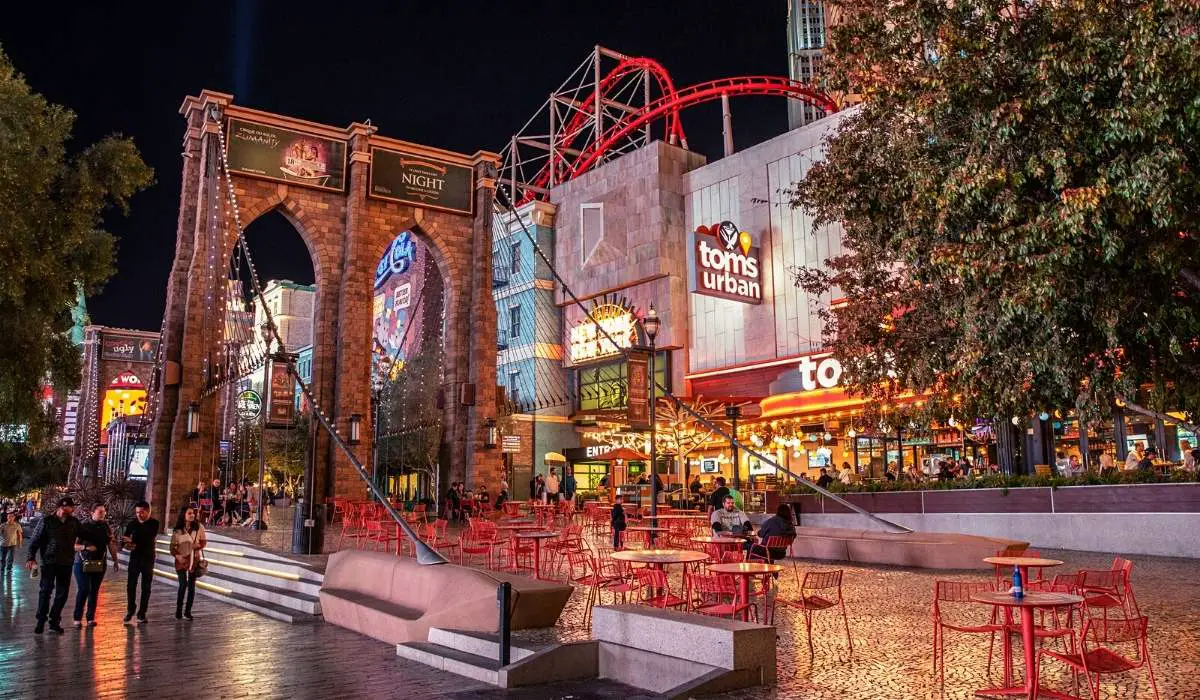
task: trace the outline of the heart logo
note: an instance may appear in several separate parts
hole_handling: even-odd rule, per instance
[[[743,254],[748,256],[752,243],[751,237],[749,233],[743,230],[739,235],[739,243],[742,250]]]
[[[733,250],[739,241],[739,235],[738,228],[732,222],[724,221],[719,225],[719,240],[726,250]]]

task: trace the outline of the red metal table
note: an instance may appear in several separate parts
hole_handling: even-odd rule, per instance
[[[515,537],[519,539],[529,539],[534,541],[534,570],[536,579],[541,579],[540,558],[541,543],[543,540],[558,536],[559,532],[547,531],[541,531],[521,530],[516,532]]]
[[[735,563],[711,564],[708,568],[709,572],[734,576],[738,579],[739,604],[748,605],[741,612],[743,621],[748,621],[749,605],[750,598],[749,587],[751,577],[782,572],[785,568],[779,565],[753,562],[739,562]]]
[[[1034,610],[1040,608],[1052,608],[1080,604],[1084,599],[1080,596],[1063,593],[1030,592],[1018,599],[1006,592],[985,592],[972,596],[972,600],[981,603],[1004,607],[1008,611],[1014,608],[1019,610],[1021,625],[1021,632],[1025,670],[1025,685],[1021,687],[1013,687],[989,688],[976,691],[976,695],[993,696],[1006,696],[1011,695],[1024,696],[1031,700],[1035,700],[1038,694],[1036,656],[1037,643],[1035,637]],[[1008,638],[1005,634],[1006,656],[1010,654],[1008,650]]]

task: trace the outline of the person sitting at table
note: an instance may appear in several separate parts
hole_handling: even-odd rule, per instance
[[[792,507],[787,504],[780,504],[775,514],[763,522],[758,531],[759,543],[747,543],[747,554],[768,558],[772,562],[785,557],[787,553],[786,548],[774,547],[769,549],[769,556],[765,543],[769,537],[778,536],[796,536],[795,526],[792,520]]]
[[[622,533],[627,527],[625,510],[622,502],[624,497],[618,492],[613,499],[613,504],[611,512],[610,521],[613,539],[613,548],[616,550],[621,549],[622,539]]]
[[[507,481],[500,481],[500,490],[495,499],[494,508],[495,510],[500,511],[504,503],[510,499]]]
[[[733,496],[727,494],[724,499],[722,509],[714,511],[710,517],[711,528],[716,534],[729,533],[733,535],[744,534],[752,531],[753,526],[746,514],[737,508]]]
[[[709,507],[709,514],[721,509],[724,502],[725,497],[729,495],[729,490],[726,484],[726,479],[722,476],[718,476],[715,480],[716,487],[710,496]]]
[[[477,500],[485,503],[490,502],[490,498],[489,494],[485,485],[481,484],[475,494]]]
[[[816,482],[816,485],[821,488],[828,488],[833,482],[833,478],[828,473],[826,468],[822,467],[820,470],[820,475]]]
[[[848,485],[853,482],[854,475],[849,463],[844,461],[839,475],[839,481],[843,484]]]

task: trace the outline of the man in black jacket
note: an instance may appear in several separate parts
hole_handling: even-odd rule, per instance
[[[126,526],[123,544],[129,552],[129,560],[127,568],[127,614],[123,620],[129,624],[136,611],[138,623],[146,623],[146,611],[150,596],[154,562],[156,557],[156,540],[160,530],[159,521],[150,517],[150,504],[144,500],[135,504],[135,519]],[[139,578],[141,582],[140,602],[137,589]]]
[[[42,635],[48,618],[52,631],[60,634],[64,632],[60,624],[61,614],[68,597],[74,557],[74,546],[80,523],[73,515],[75,505],[72,498],[65,496],[59,502],[55,512],[42,518],[31,539],[28,552],[27,568],[32,569],[36,566],[36,558],[40,551],[42,560],[42,574],[39,586],[39,599],[36,617],[37,622],[34,632]],[[51,594],[54,602],[51,606]]]

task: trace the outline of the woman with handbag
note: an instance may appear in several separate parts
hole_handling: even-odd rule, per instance
[[[193,617],[191,611],[195,594],[196,579],[207,570],[207,563],[203,557],[203,550],[207,544],[205,530],[199,522],[196,507],[185,506],[181,510],[172,533],[170,552],[174,557],[179,584],[175,618],[191,621]]]
[[[90,520],[80,525],[74,548],[76,552],[73,570],[77,591],[73,617],[75,627],[82,627],[86,603],[86,624],[90,627],[96,625],[95,618],[99,589],[106,572],[105,551],[111,555],[114,571],[119,569],[116,540],[106,520],[106,509],[104,505],[98,504],[93,507]]]

